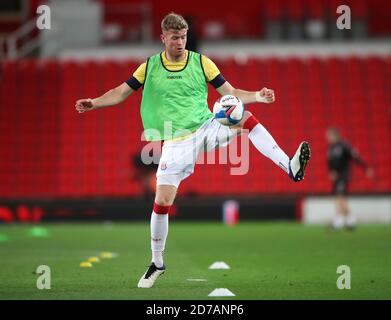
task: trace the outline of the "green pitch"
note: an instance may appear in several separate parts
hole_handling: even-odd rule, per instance
[[[219,223],[179,223],[171,222],[166,254],[167,272],[158,280],[152,289],[137,289],[137,283],[150,261],[149,227],[148,223],[115,223],[111,225],[101,223],[69,224],[45,224],[38,226],[46,229],[35,229],[29,225],[0,225],[0,299],[209,299],[208,294],[216,288],[227,288],[237,295],[229,299],[391,299],[391,225],[361,226],[354,232],[345,231],[336,233],[327,232],[324,227],[299,225],[294,223],[242,223],[234,227],[227,227]],[[51,271],[51,290],[38,290],[36,284],[39,276],[36,272],[38,265],[48,265]],[[336,268],[340,265],[349,265],[351,272],[351,289],[339,290],[336,284],[338,276]],[[80,263],[92,256],[96,256],[105,250],[115,254],[112,259],[103,259],[89,268],[80,268]],[[208,266],[216,261],[224,261],[230,266],[231,270],[209,270]],[[207,279],[201,282],[190,281],[186,279]]]

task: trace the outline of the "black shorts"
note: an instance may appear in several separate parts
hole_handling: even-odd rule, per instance
[[[340,177],[334,182],[333,189],[333,194],[338,195],[346,195],[348,191],[348,181],[347,177]]]

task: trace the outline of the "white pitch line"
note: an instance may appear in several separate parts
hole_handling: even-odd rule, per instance
[[[200,282],[205,282],[208,280],[206,279],[186,279],[187,281]]]

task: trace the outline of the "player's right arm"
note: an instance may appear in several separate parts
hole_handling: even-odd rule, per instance
[[[75,109],[80,113],[104,107],[113,106],[118,104],[122,102],[132,93],[137,90],[141,87],[145,80],[146,67],[146,63],[142,63],[134,73],[133,76],[123,83],[115,88],[110,90],[101,96],[93,99],[81,99],[76,101]]]
[[[120,103],[126,99],[134,90],[125,83],[123,83],[115,88],[110,90],[101,96],[93,99],[83,99],[77,100],[75,105],[77,112],[81,113],[104,107],[112,106]]]

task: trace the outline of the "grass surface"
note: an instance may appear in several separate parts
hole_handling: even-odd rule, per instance
[[[318,226],[306,226],[293,223],[242,223],[232,228],[216,223],[177,223],[170,223],[170,230],[165,257],[167,271],[156,283],[152,289],[138,289],[136,284],[150,262],[149,225],[145,223],[116,223],[109,225],[101,223],[71,224],[39,224],[50,233],[47,237],[31,237],[32,225],[0,225],[0,299],[211,299],[207,296],[214,288],[227,288],[237,295],[227,299],[391,299],[391,225],[361,226],[354,232],[346,231],[331,233]],[[36,284],[38,276],[35,271],[39,265],[48,265],[51,270],[51,290],[38,290]],[[351,269],[351,290],[338,290],[336,284],[338,275],[336,271],[339,265],[348,265]],[[103,250],[118,254],[115,258],[102,260],[91,268],[80,268],[79,264],[89,257],[99,255]],[[231,266],[231,270],[209,270],[207,266],[216,261],[224,261]],[[189,282],[188,278],[203,278],[206,282]]]

